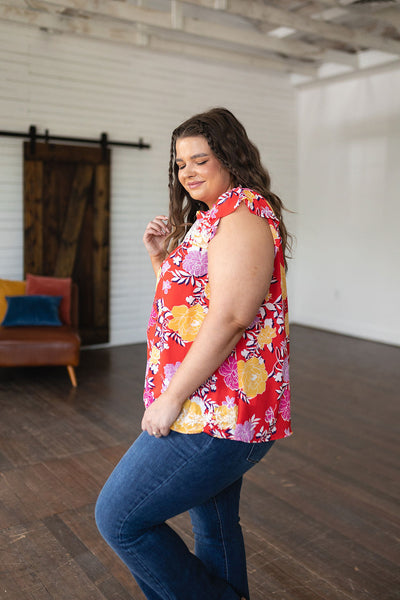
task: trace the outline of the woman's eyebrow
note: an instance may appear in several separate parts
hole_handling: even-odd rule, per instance
[[[194,155],[193,155],[189,158],[192,160],[193,160],[197,158],[210,156],[206,153],[199,153]],[[176,158],[176,162],[184,162],[183,159],[179,158]]]

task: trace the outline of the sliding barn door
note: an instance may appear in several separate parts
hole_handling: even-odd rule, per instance
[[[70,277],[79,285],[79,326],[83,344],[93,344],[109,342],[109,221],[110,187],[110,151],[101,148],[40,143],[36,143],[33,153],[28,142],[24,146],[24,269],[26,273],[60,277]]]

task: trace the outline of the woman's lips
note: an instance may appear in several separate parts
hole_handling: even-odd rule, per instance
[[[197,181],[195,182],[190,182],[189,181],[188,186],[190,189],[194,189],[198,187],[205,182],[201,181]]]

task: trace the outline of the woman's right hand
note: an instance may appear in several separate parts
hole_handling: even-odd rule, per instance
[[[168,221],[168,217],[164,215],[157,215],[152,221],[148,223],[143,236],[143,241],[147,251],[151,258],[158,258],[162,261],[165,257],[164,242],[170,232],[170,227]]]

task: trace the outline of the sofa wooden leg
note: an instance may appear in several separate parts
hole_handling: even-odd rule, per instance
[[[77,387],[77,382],[75,374],[74,367],[69,365],[70,366],[67,366],[68,373],[73,387]]]

